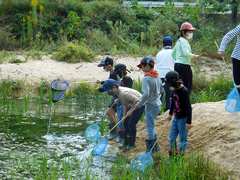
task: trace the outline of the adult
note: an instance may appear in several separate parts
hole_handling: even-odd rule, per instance
[[[163,43],[163,47],[161,51],[159,51],[156,57],[157,65],[157,70],[161,79],[163,84],[164,84],[166,75],[169,71],[173,71],[174,70],[174,66],[175,60],[172,56],[171,54],[172,52],[172,43],[173,41],[171,37],[167,36],[168,37],[164,37],[162,43]],[[170,97],[171,99],[172,91],[168,88],[170,87],[164,87],[165,93],[165,106],[164,111],[167,111],[171,106]],[[161,100],[162,101],[164,93],[163,91],[160,98]]]
[[[232,66],[233,78],[239,92],[240,93],[240,58],[240,25],[239,25],[233,29],[224,36],[221,43],[220,48],[218,52],[219,55],[224,56],[224,53],[227,46],[229,42],[231,42],[236,36],[237,38],[237,43],[233,51],[231,56],[232,58]]]
[[[174,70],[178,72],[180,77],[183,81],[185,87],[188,89],[189,93],[190,94],[192,90],[192,77],[191,60],[194,59],[199,59],[201,55],[197,55],[192,53],[191,51],[191,47],[188,41],[188,40],[192,39],[193,35],[193,32],[196,31],[196,28],[193,28],[192,24],[186,22],[182,24],[180,28],[180,36],[181,36],[178,40],[174,48],[173,49],[172,55],[173,57],[176,61],[175,60]]]

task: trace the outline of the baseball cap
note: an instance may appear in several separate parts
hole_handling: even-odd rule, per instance
[[[140,64],[137,65],[137,67],[142,68],[142,66],[140,65],[144,64],[148,64],[154,66],[154,60],[149,56],[144,57],[141,61]]]
[[[163,38],[163,44],[166,45],[172,45],[173,40],[172,39],[171,37],[167,36]]]
[[[171,86],[172,84],[173,83],[180,79],[179,76],[178,72],[174,71],[170,71],[166,74],[165,79],[165,86]]]
[[[100,64],[98,64],[98,67],[108,66],[109,65],[113,65],[113,59],[111,57],[107,56],[102,59]]]
[[[117,64],[115,67],[114,71],[118,72],[117,73],[122,71],[126,72],[127,71],[131,73],[126,67],[126,65],[122,64]]]
[[[103,87],[104,91],[107,91],[111,89],[116,85],[116,81],[113,79],[109,79],[107,80],[103,83]]]
[[[193,28],[192,24],[191,24],[187,22],[186,22],[182,24],[180,28],[180,30],[182,30],[187,29],[188,30],[195,31],[198,29],[194,28]]]

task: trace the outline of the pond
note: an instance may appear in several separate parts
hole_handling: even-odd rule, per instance
[[[105,111],[105,107],[92,106],[88,106],[84,103],[80,105],[79,100],[65,101],[60,101],[56,103],[50,108],[47,101],[42,102],[40,106],[38,101],[31,100],[26,111],[24,99],[10,100],[8,104],[1,107],[0,134],[0,179],[42,179],[40,178],[59,179],[110,179],[111,176],[109,171],[116,157],[118,149],[109,145],[106,150],[102,155],[93,157],[89,155],[96,143],[87,142],[84,136],[84,132],[87,127],[93,123],[97,123],[102,118]],[[108,120],[106,119],[103,121],[107,124]]]

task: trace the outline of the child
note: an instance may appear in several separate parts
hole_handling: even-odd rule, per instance
[[[200,57],[200,55],[196,55],[191,53],[191,48],[189,43],[188,40],[192,39],[193,35],[193,31],[196,31],[196,28],[193,28],[193,27],[190,23],[186,22],[182,24],[180,28],[180,34],[181,36],[173,49],[172,55],[175,60],[174,70],[178,72],[180,77],[183,78],[183,82],[185,87],[188,89],[189,93],[190,94],[192,90],[192,70],[190,65],[191,63],[191,59],[199,59]]]
[[[123,131],[124,137],[124,141],[123,145],[119,147],[120,149],[124,148],[123,151],[124,152],[128,151],[135,148],[136,132],[136,125],[141,118],[142,115],[144,111],[144,104],[141,108],[137,109],[136,110],[135,105],[138,103],[142,96],[139,92],[133,89],[125,87],[118,86],[114,80],[113,79],[109,79],[104,82],[103,86],[104,90],[110,93],[113,92],[116,94],[121,101],[123,105],[123,116],[126,116],[128,112],[133,110],[134,109],[135,109],[131,115],[127,118],[125,119],[124,124],[125,130]],[[128,110],[128,106],[130,103],[131,107],[129,111]]]
[[[163,84],[165,81],[165,74],[166,76],[167,72],[175,70],[174,69],[174,65],[175,61],[172,56],[171,54],[172,52],[172,38],[167,36],[163,38],[163,47],[161,51],[159,51],[156,57],[157,63],[157,70],[162,81]],[[170,109],[171,104],[170,100],[172,93],[172,91],[167,87],[165,87],[165,104],[166,103],[164,111],[166,111]],[[164,93],[163,92],[160,99],[162,102],[163,95]]]
[[[130,76],[128,76],[127,71],[130,72],[126,67],[124,64],[118,64],[117,66],[116,64],[114,71],[116,71],[118,75],[119,73],[120,78],[122,78],[120,86],[131,88],[132,88],[133,81],[132,80]],[[123,141],[124,139],[124,125],[122,122],[118,125],[118,129],[117,130],[119,135],[117,140],[116,143],[119,143]],[[120,121],[123,117],[123,105],[121,101],[118,101],[117,104],[117,120]]]
[[[148,153],[157,139],[155,128],[155,121],[157,116],[160,111],[161,107],[160,94],[163,92],[162,83],[158,73],[154,68],[154,62],[152,58],[148,56],[142,59],[140,63],[137,67],[141,68],[144,73],[145,73],[144,77],[142,81],[142,94],[143,94],[141,99],[136,106],[137,108],[141,108],[145,103],[146,130],[147,129],[148,138],[146,142],[147,149],[145,153]],[[159,151],[159,147],[157,143],[152,152],[154,153],[158,151]]]
[[[172,122],[171,129],[169,135],[170,148],[168,152],[169,152],[169,158],[168,165],[170,165],[172,152],[174,153],[174,150],[176,155],[180,154],[183,157],[186,152],[188,139],[187,137],[188,135],[188,131],[191,129],[192,125],[191,127],[192,110],[188,91],[186,87],[184,86],[182,81],[179,77],[179,74],[175,71],[171,71],[166,74],[166,86],[167,86],[174,90],[173,93],[172,98],[172,102],[170,110],[169,115],[167,118],[168,122],[172,120],[172,116],[174,115],[174,118]],[[179,151],[177,147],[177,142],[176,140],[178,136],[179,134],[180,140],[180,146]]]
[[[113,63],[113,59],[111,57],[107,56],[102,59],[100,64],[98,64],[98,67],[103,67],[104,71],[109,72],[110,72],[109,78],[113,79],[119,83],[120,85],[121,79],[121,78],[117,71],[114,71]],[[106,111],[107,112],[106,114],[108,117],[110,121],[109,125],[108,123],[109,129],[111,129],[116,125],[117,119],[116,120],[117,105],[113,105],[115,100],[117,97],[114,93],[108,94],[113,96],[111,101]],[[108,139],[111,140],[115,139],[118,135],[117,128],[114,128],[114,129],[109,135]],[[97,88],[96,87],[95,92],[104,92],[104,89],[102,88]],[[101,81],[97,80],[97,83],[99,83],[103,84],[104,82],[105,81]]]

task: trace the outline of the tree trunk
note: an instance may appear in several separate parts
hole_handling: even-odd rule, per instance
[[[237,0],[232,0],[232,4],[231,2],[232,6],[232,22],[236,27],[237,21],[237,15],[238,11],[239,1]]]

